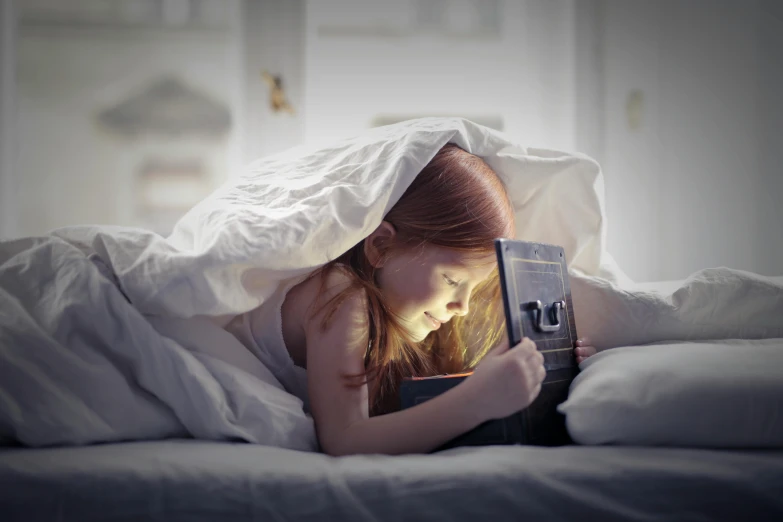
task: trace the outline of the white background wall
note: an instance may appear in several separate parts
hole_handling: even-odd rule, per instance
[[[773,275],[783,274],[783,214],[778,198],[783,194],[783,170],[775,158],[783,145],[783,103],[779,97],[783,67],[783,12],[777,2],[734,2],[730,0],[646,1],[607,0],[601,3],[602,48],[604,117],[602,162],[606,180],[610,250],[631,276],[641,280],[681,278],[700,268],[723,265]],[[630,128],[626,107],[630,91],[637,89],[643,93],[643,116],[639,129]]]
[[[300,144],[304,138],[304,118],[303,114],[305,22],[304,0],[253,0],[244,2],[241,14],[241,27],[242,77],[243,97],[239,100],[242,106],[237,123],[241,126],[242,158],[245,162]],[[268,87],[262,80],[261,74],[263,70],[282,77],[286,98],[296,111],[293,115],[285,112],[276,113],[270,108]]]
[[[101,110],[114,106],[163,75],[173,73],[214,99],[229,104],[235,121],[239,113],[234,104],[239,98],[240,64],[233,33],[214,29],[103,28],[72,24],[30,23],[19,28],[17,45],[16,134],[18,142],[15,181],[16,235],[42,234],[60,226],[95,223],[139,226],[134,218],[133,181],[140,162],[150,155],[172,160],[205,157],[216,188],[239,158],[238,142],[230,136],[221,143],[191,138],[165,140],[160,137],[129,139],[112,134],[98,124],[97,117]]]
[[[305,136],[308,141],[318,141],[351,134],[368,127],[375,117],[386,115],[457,115],[469,117],[502,116],[505,131],[523,143],[571,150],[574,145],[574,120],[573,11],[571,1],[523,2],[512,0],[500,1],[500,33],[491,36],[476,35],[463,40],[424,33],[409,35],[403,33],[415,20],[415,1],[386,2],[377,0],[311,0],[306,3]],[[470,16],[472,4],[481,6],[481,2],[440,2],[454,18]],[[335,34],[338,27],[367,28],[367,35]],[[381,34],[372,28],[380,25],[404,34],[398,36]]]

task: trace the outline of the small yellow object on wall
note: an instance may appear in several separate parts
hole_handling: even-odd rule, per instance
[[[267,84],[270,90],[270,106],[273,112],[287,112],[291,114],[295,114],[295,110],[286,98],[285,92],[283,88],[282,79],[279,75],[275,76],[265,70],[261,73],[262,78]]]

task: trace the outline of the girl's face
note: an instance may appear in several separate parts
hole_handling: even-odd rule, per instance
[[[455,315],[467,315],[469,301],[472,291],[484,280],[489,277],[496,265],[495,254],[478,260],[463,253],[434,245],[428,245],[411,252],[398,252],[392,255],[376,273],[379,285],[391,309],[399,315],[404,326],[416,342],[422,341],[429,333],[439,328],[441,324],[447,322]]]

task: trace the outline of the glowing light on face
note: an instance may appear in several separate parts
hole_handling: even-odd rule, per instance
[[[391,309],[401,317],[403,324],[415,341],[420,341],[454,317],[468,314],[470,297],[474,289],[491,274],[496,265],[495,254],[479,259],[467,254],[441,247],[428,245],[415,252],[394,254],[378,272],[379,283]]]

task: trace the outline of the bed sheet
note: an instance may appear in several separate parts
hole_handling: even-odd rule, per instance
[[[344,520],[475,520],[624,520],[783,520],[783,451],[732,451],[642,447],[576,446],[553,448],[523,446],[460,448],[432,455],[333,457],[251,444],[169,440],[54,449],[7,449],[0,452],[0,506],[4,521],[178,520]]]

